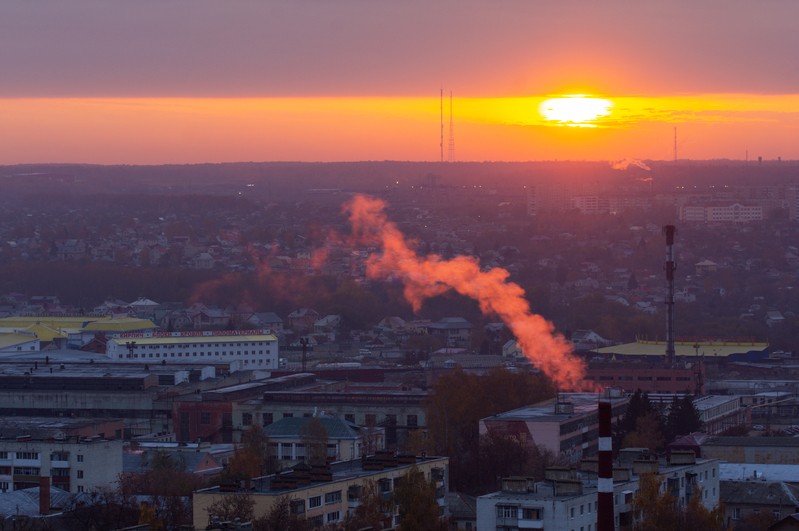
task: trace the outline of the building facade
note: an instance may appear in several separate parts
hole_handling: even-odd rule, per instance
[[[119,440],[107,440],[99,438],[85,438],[69,437],[62,440],[54,439],[37,440],[27,436],[21,436],[11,440],[0,439],[0,491],[8,492],[33,487],[41,487],[45,479],[47,485],[51,485],[72,493],[90,492],[98,488],[112,485],[122,471],[123,442]]]
[[[265,330],[247,330],[245,331],[213,331],[157,333],[129,333],[113,335],[108,341],[106,353],[110,360],[129,363],[192,363],[210,363],[229,364],[232,370],[260,369],[273,370],[278,368],[278,338]]]

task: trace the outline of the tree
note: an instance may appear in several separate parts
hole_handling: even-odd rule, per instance
[[[702,496],[700,487],[689,500],[684,509],[680,508],[677,499],[667,490],[661,494],[660,490],[662,479],[654,474],[644,474],[640,477],[639,488],[633,499],[633,509],[635,516],[635,522],[633,527],[634,531],[672,531],[682,529],[694,529],[706,531],[721,531],[725,529],[724,523],[723,510],[720,506],[712,510],[707,510],[701,502]]]
[[[689,434],[702,428],[701,418],[693,403],[693,397],[690,395],[685,395],[681,400],[675,395],[671,405],[669,413],[667,417],[665,430],[667,440],[672,441],[677,437]]]
[[[241,446],[237,447],[223,472],[218,476],[221,482],[236,482],[266,475],[276,471],[276,461],[269,451],[269,439],[261,426],[253,425],[243,433]]]
[[[306,455],[306,461],[312,465],[324,465],[327,461],[327,453],[328,433],[322,421],[317,417],[310,417],[305,425],[300,430],[300,438],[305,447]]]
[[[393,502],[384,498],[379,491],[377,483],[372,480],[366,480],[362,485],[359,500],[360,503],[353,513],[347,520],[345,527],[348,530],[357,530],[365,528],[370,528],[378,530],[391,527],[391,518],[390,513],[393,509]]]
[[[440,510],[436,498],[436,487],[434,483],[426,479],[423,472],[419,470],[416,466],[412,466],[401,478],[394,492],[394,500],[397,506],[400,517],[399,531],[415,531],[419,530],[436,531],[447,531],[447,524],[440,516]]]
[[[267,513],[263,516],[253,520],[253,531],[305,531],[311,529],[306,520],[293,513],[291,509],[292,499],[290,496],[286,495],[279,498]]]
[[[637,417],[635,430],[627,433],[622,442],[621,448],[647,448],[654,452],[664,446],[664,439],[662,433],[662,420],[660,415],[657,411],[653,410]]]
[[[237,519],[237,518],[244,522],[251,521],[253,518],[254,501],[249,493],[244,492],[242,493],[227,493],[223,495],[221,499],[209,505],[206,510],[209,516],[209,520],[230,521]]]

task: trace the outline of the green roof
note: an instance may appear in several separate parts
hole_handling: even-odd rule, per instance
[[[270,438],[300,438],[302,430],[310,422],[313,417],[289,417],[278,420],[263,429]],[[350,422],[336,417],[322,416],[316,418],[322,423],[330,439],[354,439],[358,438],[358,426]]]

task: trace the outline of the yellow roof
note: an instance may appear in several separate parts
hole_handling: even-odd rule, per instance
[[[770,344],[759,342],[675,342],[675,355],[680,356],[726,357],[735,354],[740,354],[752,351],[764,351]],[[662,341],[646,341],[640,340],[636,342],[595,349],[591,352],[606,354],[645,356],[665,356],[666,343]]]
[[[255,334],[251,335],[212,336],[193,336],[171,337],[154,337],[132,338],[113,338],[118,343],[123,343],[129,341],[134,341],[138,346],[156,344],[182,344],[205,343],[228,343],[250,341],[277,341],[277,336],[270,334]]]
[[[32,336],[23,334],[7,333],[0,333],[0,348],[5,348],[12,347],[16,345],[33,341],[37,341],[37,338]]]
[[[34,333],[39,340],[47,342],[51,342],[56,338],[66,338],[67,334],[62,330],[58,330],[44,324],[39,323],[37,324],[32,324],[24,329],[24,331]]]
[[[95,331],[117,331],[121,332],[128,331],[156,329],[156,325],[149,320],[129,317],[119,318],[114,318],[106,316],[15,316],[0,319],[0,328],[8,328],[25,329],[32,325],[43,325],[55,330],[72,329]]]
[[[147,319],[131,318],[119,318],[115,319],[101,320],[91,322],[86,324],[82,329],[89,331],[127,331],[153,329],[158,328],[153,322]]]

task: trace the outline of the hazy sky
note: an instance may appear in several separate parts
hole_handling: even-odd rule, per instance
[[[670,158],[673,127],[679,127],[681,153],[690,158],[743,157],[745,152],[799,159],[799,117],[799,30],[799,3],[795,0],[651,0],[647,1],[491,0],[261,0],[257,1],[165,0],[4,0],[0,8],[0,163],[51,161],[120,162],[190,162],[226,160],[270,160],[437,159],[439,155],[439,88],[454,92],[457,156],[463,160],[639,157]],[[587,93],[636,102],[632,109],[618,106],[601,131],[562,132],[540,121],[536,108],[542,97],[565,93]],[[516,117],[480,116],[481,100],[491,109],[507,98],[517,98]],[[517,102],[531,97],[529,108]]]

